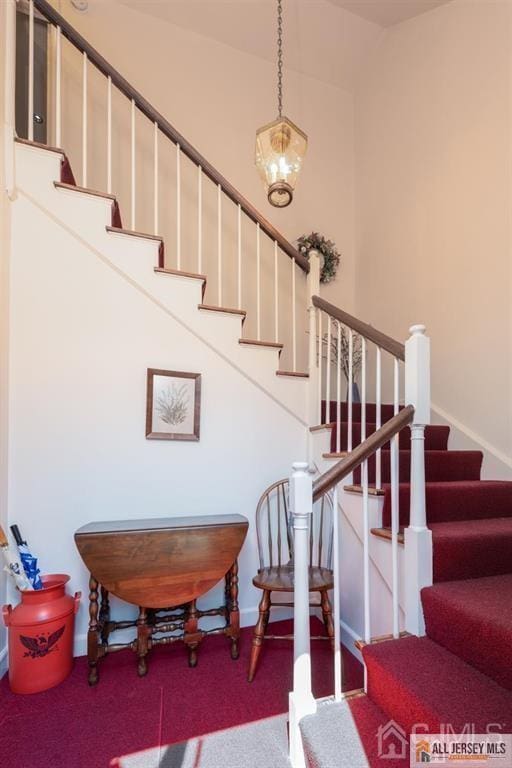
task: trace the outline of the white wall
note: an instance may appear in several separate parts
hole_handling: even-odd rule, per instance
[[[511,4],[503,0],[455,1],[388,30],[369,61],[356,96],[357,254],[356,314],[399,339],[405,338],[409,323],[424,322],[432,339],[432,399],[446,417],[502,459],[499,474],[510,472],[512,456],[512,421],[511,376],[512,354],[511,211],[511,108],[512,60]]]

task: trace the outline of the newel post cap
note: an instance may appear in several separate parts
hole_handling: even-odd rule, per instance
[[[415,409],[414,425],[425,425],[430,423],[430,339],[425,333],[425,324],[416,324],[410,327],[410,335],[405,344],[405,400],[407,405],[413,405]]]

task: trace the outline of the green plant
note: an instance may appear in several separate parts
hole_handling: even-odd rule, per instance
[[[297,245],[299,252],[308,258],[310,250],[316,250],[323,256],[323,261],[320,278],[320,283],[327,283],[334,279],[341,259],[341,255],[337,250],[333,241],[327,239],[322,235],[316,232],[313,232],[308,235],[303,235],[297,239]]]

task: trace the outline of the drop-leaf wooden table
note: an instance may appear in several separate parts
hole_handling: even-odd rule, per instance
[[[109,652],[130,648],[137,654],[139,676],[147,673],[147,652],[155,645],[184,641],[188,649],[190,666],[197,664],[197,647],[206,634],[223,634],[230,639],[232,659],[238,658],[239,621],[237,559],[248,529],[248,521],[241,515],[201,516],[96,522],[85,525],[75,533],[75,542],[90,575],[88,650],[89,682],[93,686],[98,680],[98,661]],[[109,594],[139,607],[138,619],[131,621],[111,621]],[[197,608],[196,600],[221,580],[225,579],[225,601],[223,606],[203,611]],[[136,627],[136,639],[127,643],[111,643],[109,639],[112,631]],[[223,626],[207,630],[199,628],[199,619],[205,616],[221,616],[224,621]]]

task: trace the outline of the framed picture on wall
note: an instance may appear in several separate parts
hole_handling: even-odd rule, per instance
[[[146,439],[199,441],[200,436],[200,414],[201,374],[153,369],[147,369],[146,435]]]

